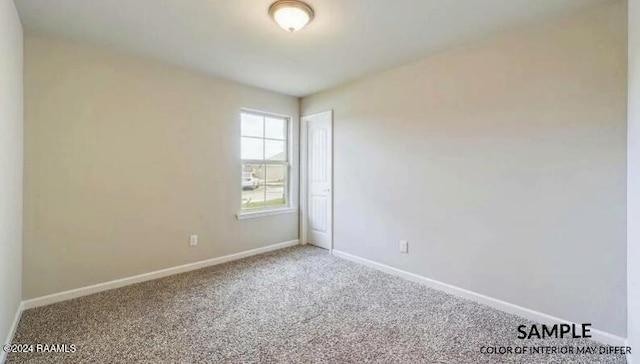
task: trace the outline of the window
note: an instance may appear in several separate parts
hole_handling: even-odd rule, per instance
[[[242,211],[247,212],[251,210],[269,210],[285,208],[289,206],[288,196],[289,180],[289,147],[288,143],[289,125],[289,118],[250,111],[241,111],[241,148],[242,170]]]

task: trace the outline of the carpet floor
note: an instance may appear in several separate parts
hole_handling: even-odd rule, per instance
[[[626,363],[624,355],[550,354],[521,354],[487,355],[480,352],[482,346],[601,347],[599,343],[587,340],[517,340],[517,325],[532,323],[527,320],[335,257],[320,249],[301,246],[79,298],[24,311],[13,343],[28,344],[75,344],[75,353],[9,353],[8,363],[588,363]]]

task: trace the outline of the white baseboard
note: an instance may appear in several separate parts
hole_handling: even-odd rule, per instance
[[[134,276],[102,283],[61,292],[31,299],[22,302],[22,307],[24,310],[47,305],[72,299],[104,291],[118,288],[133,284],[151,280],[216,265],[272,251],[294,246],[299,244],[299,239],[289,241],[220,257],[183,265],[142,274]]]
[[[13,321],[6,338],[3,344],[6,345],[11,344],[15,335],[18,326],[23,310],[23,303],[21,302],[18,306]],[[6,360],[7,356],[6,352],[0,348],[0,364],[4,364]]]
[[[375,269],[419,283],[429,287],[435,289],[500,310],[504,312],[516,315],[543,324],[570,323],[570,321],[562,319],[510,303],[435,280],[379,263],[334,249],[332,252],[335,256],[368,266]],[[596,329],[591,329],[592,339],[607,345],[624,346],[627,339]]]

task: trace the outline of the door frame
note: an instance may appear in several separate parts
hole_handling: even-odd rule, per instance
[[[300,228],[301,244],[306,245],[308,237],[308,146],[308,123],[310,122],[308,118],[324,114],[328,114],[330,119],[331,133],[331,143],[330,147],[331,153],[331,178],[330,185],[331,207],[330,211],[331,215],[331,221],[330,244],[329,252],[332,253],[334,245],[334,131],[333,133],[334,126],[333,109],[301,116],[300,121],[301,130],[300,135]]]

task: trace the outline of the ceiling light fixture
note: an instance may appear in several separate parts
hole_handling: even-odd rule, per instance
[[[279,0],[272,4],[269,9],[269,13],[276,23],[285,30],[291,32],[295,32],[301,29],[313,19],[314,15],[313,9],[305,3],[295,0]]]

